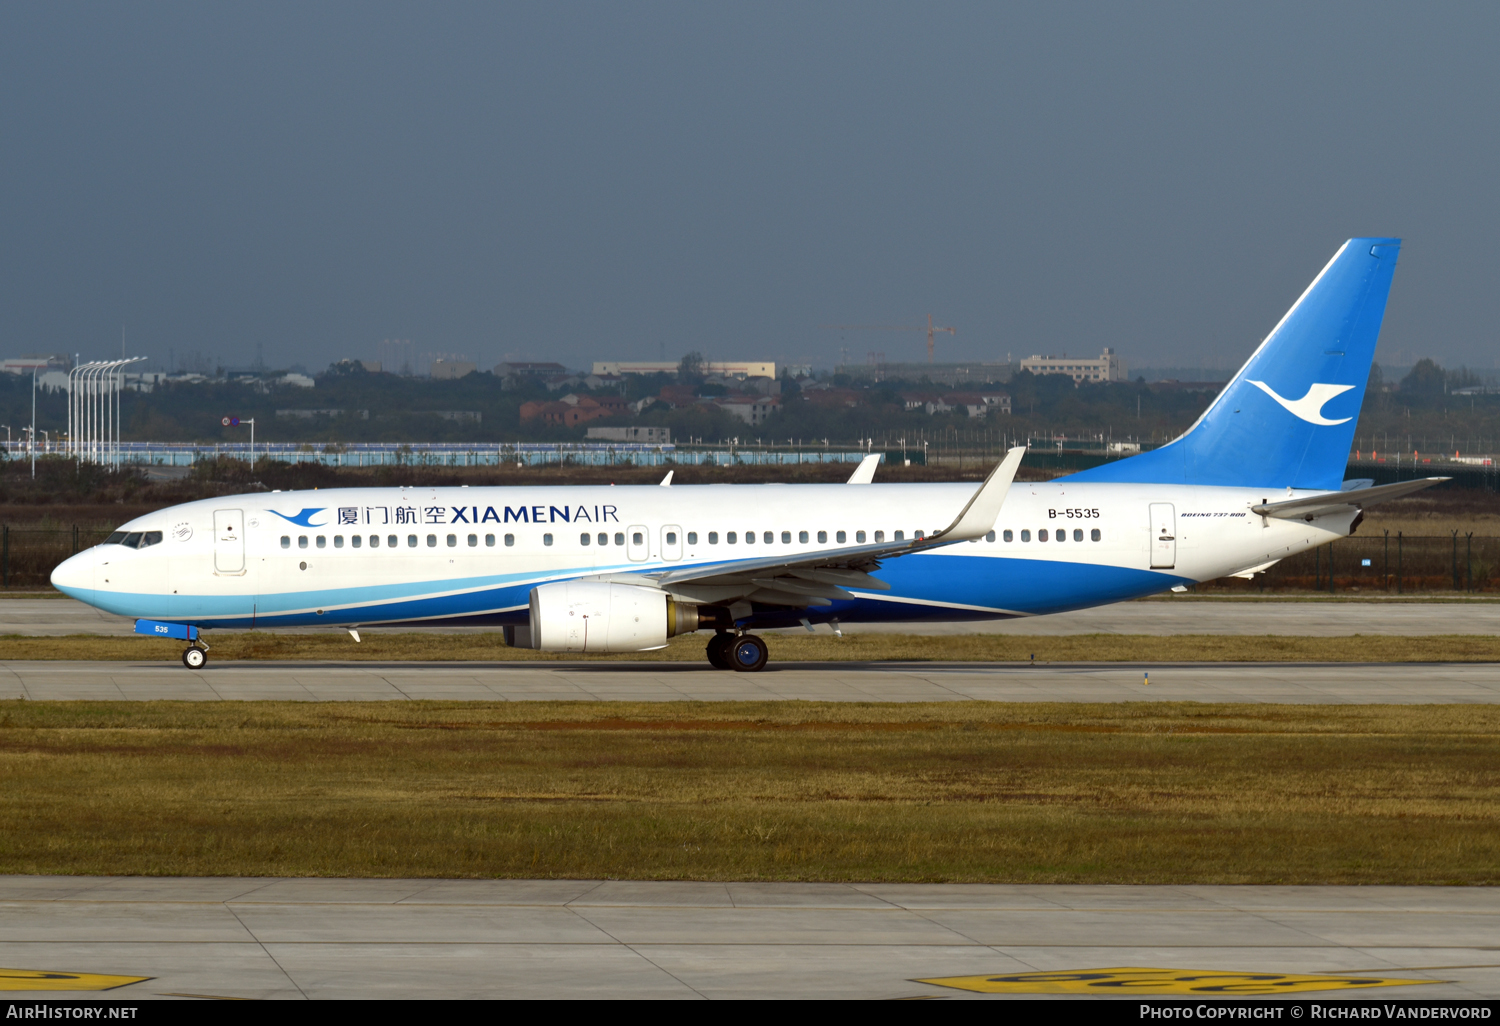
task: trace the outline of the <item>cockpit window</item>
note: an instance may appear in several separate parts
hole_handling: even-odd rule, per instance
[[[118,531],[109,535],[102,544],[119,544],[123,542],[126,536],[126,532]]]
[[[142,532],[131,532],[125,536],[121,544],[127,547],[134,548],[138,547],[140,541],[142,536]]]
[[[163,539],[163,532],[159,531],[141,532],[130,532],[118,531],[111,534],[102,544],[117,544],[132,548],[143,548],[161,543]]]
[[[152,531],[144,533],[137,547],[142,548],[158,544],[163,540],[163,533],[160,531]]]

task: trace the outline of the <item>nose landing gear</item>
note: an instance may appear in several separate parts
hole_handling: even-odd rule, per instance
[[[207,657],[207,649],[193,646],[183,651],[182,658],[183,663],[189,670],[197,670],[206,665]]]

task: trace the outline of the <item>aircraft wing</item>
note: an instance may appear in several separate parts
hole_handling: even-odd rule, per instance
[[[1252,511],[1259,515],[1282,519],[1304,519],[1309,521],[1321,516],[1358,509],[1403,496],[1451,479],[1446,477],[1431,477],[1415,480],[1362,488],[1357,488],[1253,506]]]
[[[718,604],[747,599],[772,604],[798,606],[829,605],[833,599],[854,598],[846,589],[889,590],[890,585],[869,575],[886,559],[983,537],[993,528],[1026,449],[1016,446],[993,469],[948,527],[927,537],[782,556],[734,560],[677,569],[658,569],[637,574],[608,574],[593,578],[624,583],[651,584],[693,601]]]

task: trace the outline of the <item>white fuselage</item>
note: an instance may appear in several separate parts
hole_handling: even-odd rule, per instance
[[[145,548],[97,545],[60,565],[52,578],[60,589],[99,608],[127,616],[216,627],[347,625],[424,622],[525,624],[529,590],[549,581],[816,551],[935,533],[948,525],[974,492],[974,484],[926,484],[334,489],[305,492],[256,493],[188,503],[143,516],[121,527],[125,532],[162,532],[162,542]],[[982,619],[1041,614],[1133,598],[1257,567],[1349,534],[1353,511],[1309,521],[1265,518],[1251,511],[1256,504],[1312,493],[1148,484],[1076,483],[1061,481],[1012,484],[991,537],[886,560],[876,575],[892,585],[890,591],[854,591],[855,599],[809,610],[758,609],[743,626],[775,626],[800,620],[889,621]],[[686,587],[690,601],[716,602]]]

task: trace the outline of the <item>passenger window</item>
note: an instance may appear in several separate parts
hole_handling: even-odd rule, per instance
[[[866,531],[856,531],[856,542],[863,544],[866,540]]]
[[[719,537],[717,532],[709,532],[707,537],[709,545],[715,545],[719,543]]]
[[[414,534],[409,534],[407,540],[407,544],[409,548],[414,548],[418,546],[418,536]]]
[[[553,543],[553,536],[550,532],[543,535],[543,540],[544,546],[551,546]]]
[[[591,542],[591,535],[585,532],[580,535],[580,544],[583,546],[588,546]]]
[[[745,532],[745,544],[754,544],[756,539],[754,531]]]
[[[667,545],[675,545],[677,541],[677,536],[675,532],[667,532],[665,539]]]
[[[614,536],[614,545],[619,546],[623,546],[625,543],[625,537],[623,532],[616,532]]]
[[[992,530],[986,534],[985,539],[986,541],[991,543],[995,542],[996,538],[996,532]]]
[[[791,532],[787,531],[783,531],[781,534],[781,540],[782,544],[791,544]],[[802,532],[802,540],[806,541],[806,533]]]
[[[836,532],[835,539],[837,543],[845,543],[847,539],[846,531],[840,531]]]
[[[698,537],[696,532],[688,532],[686,536],[686,540],[689,545],[696,545],[698,541]]]
[[[1066,529],[1060,529],[1055,532],[1055,540],[1058,542],[1065,542],[1067,539],[1067,533]]]
[[[827,532],[825,531],[819,531],[817,534],[818,542],[821,544],[826,544],[828,539]]]
[[[448,534],[446,537],[446,545],[449,547],[457,547],[457,536],[453,534]]]
[[[399,544],[398,536],[394,535],[389,535],[387,538],[387,548],[396,548]],[[412,544],[415,545],[415,539],[412,535]]]
[[[290,536],[281,536],[280,540],[280,544],[282,548],[286,549],[290,547]]]
[[[1023,543],[1030,542],[1031,540],[1031,533],[1028,528],[1020,531],[1020,538]]]
[[[901,531],[895,531],[893,535],[893,541],[900,541],[904,540],[904,533]]]
[[[804,544],[808,543],[809,539],[809,533],[806,531],[800,531],[798,537],[799,543]]]
[[[320,536],[316,536],[316,548],[322,549],[327,547],[327,541],[326,536],[318,535]]]
[[[884,540],[884,531],[875,531],[874,534],[874,543],[882,543]]]
[[[467,537],[467,545],[470,547],[477,547],[478,543],[478,536],[474,534],[469,534]]]
[[[1003,531],[1002,537],[1004,542],[1009,543],[1014,542],[1013,530],[1007,529]]]
[[[772,544],[774,539],[774,533],[766,530],[763,534],[762,540],[766,544]],[[783,541],[789,543],[790,539],[789,531],[783,534]]]
[[[1040,529],[1037,533],[1038,542],[1048,542],[1048,531],[1045,529]]]
[[[515,543],[515,536],[512,534],[506,534],[504,537],[504,543],[506,547],[513,547]]]
[[[307,536],[298,536],[298,545],[299,549],[306,549],[308,546],[308,540]]]
[[[344,537],[340,535],[336,535],[334,538],[334,546],[336,549],[344,547]]]
[[[486,547],[495,547],[496,536],[493,534],[485,534],[485,543]]]
[[[437,547],[437,537],[434,533],[427,536],[427,547]]]
[[[362,547],[362,536],[356,535],[352,535],[350,539],[351,546],[356,549]]]
[[[1083,541],[1083,533],[1082,529],[1075,529],[1073,533],[1073,539],[1075,542],[1079,542]]]
[[[1101,541],[1101,530],[1096,528],[1091,530],[1091,540],[1095,542]]]
[[[597,544],[601,546],[607,546],[609,541],[609,534],[600,532],[597,536]]]
[[[380,545],[380,535],[371,535],[369,538],[369,546],[372,548],[378,548]]]
[[[737,543],[737,533],[732,531],[726,533],[726,544],[732,545]]]

